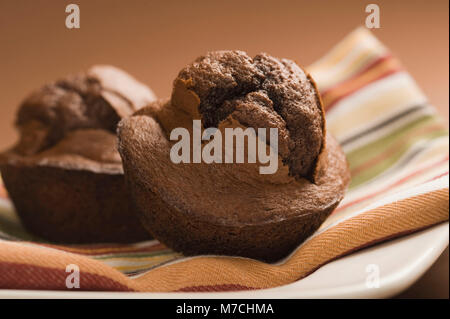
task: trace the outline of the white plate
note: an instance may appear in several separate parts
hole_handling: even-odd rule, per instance
[[[434,227],[360,251],[332,262],[322,267],[304,279],[294,283],[276,288],[252,291],[213,293],[135,293],[56,291],[17,290],[0,290],[0,298],[387,298],[398,294],[409,287],[426,272],[441,254],[447,246],[449,241],[449,223],[444,223]],[[367,282],[376,283],[374,277],[378,272],[379,278],[379,287],[368,288]]]

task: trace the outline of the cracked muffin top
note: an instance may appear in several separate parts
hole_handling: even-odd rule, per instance
[[[88,166],[94,162],[103,163],[111,169],[121,171],[121,161],[117,150],[115,133],[118,122],[123,118],[130,115],[137,110],[156,99],[152,91],[125,72],[112,66],[99,65],[91,67],[88,71],[67,77],[44,86],[34,92],[23,101],[17,113],[16,126],[20,133],[19,142],[7,153],[10,161],[21,159],[26,162],[38,164],[65,166],[72,168]],[[100,167],[91,167],[96,171]],[[114,169],[112,164],[118,164]]]
[[[286,59],[279,59],[264,53],[259,54],[252,58],[242,51],[217,51],[201,56],[181,71],[175,81],[171,101],[172,105],[185,110],[193,118],[201,118],[204,127],[218,127],[226,120],[231,118],[244,127],[278,128],[279,138],[278,147],[283,163],[289,167],[289,175],[298,178],[303,177],[313,181],[318,163],[318,159],[325,145],[325,119],[322,104],[315,83],[309,75],[293,61]]]

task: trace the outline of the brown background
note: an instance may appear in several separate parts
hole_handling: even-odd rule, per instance
[[[226,49],[240,49],[252,54],[264,51],[276,56],[291,58],[304,65],[310,64],[357,26],[363,25],[366,17],[365,6],[370,3],[377,3],[381,10],[381,28],[374,32],[402,61],[446,119],[449,112],[449,82],[448,1],[374,1],[334,1],[247,1],[243,0],[207,1],[79,0],[66,1],[58,0],[0,0],[0,150],[12,144],[16,136],[13,127],[14,113],[17,106],[26,94],[46,82],[67,74],[82,70],[95,63],[113,64],[126,70],[149,85],[160,98],[169,95],[172,81],[180,69],[199,55],[211,50]],[[448,250],[425,277],[402,297],[449,297]],[[79,4],[81,12],[81,28],[70,30],[65,27],[65,6],[70,3]]]

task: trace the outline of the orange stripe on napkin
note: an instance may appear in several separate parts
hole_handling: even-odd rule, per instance
[[[322,99],[326,110],[330,110],[334,106],[342,99],[371,83],[402,70],[401,65],[398,60],[394,58],[390,55],[386,55],[379,58],[365,69],[351,77],[351,78],[329,89],[322,93]]]

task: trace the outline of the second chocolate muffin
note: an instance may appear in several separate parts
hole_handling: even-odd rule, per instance
[[[30,232],[46,240],[63,243],[130,242],[145,240],[151,237],[140,224],[136,216],[125,185],[121,160],[117,150],[116,128],[118,121],[156,99],[151,90],[121,70],[111,66],[94,66],[87,71],[55,82],[45,86],[30,95],[19,108],[16,125],[20,133],[20,140],[14,147],[0,155],[0,167],[5,186],[24,225]]]

